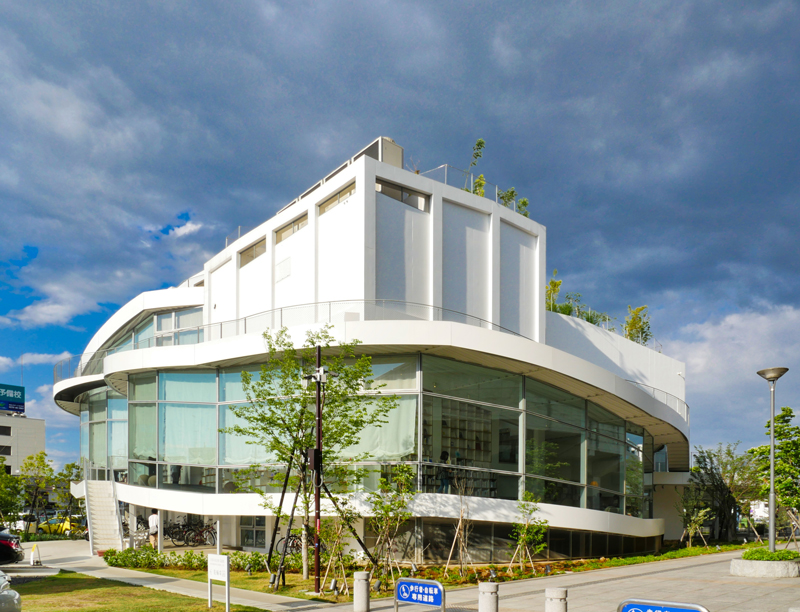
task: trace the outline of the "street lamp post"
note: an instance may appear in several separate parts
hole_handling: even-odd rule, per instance
[[[780,367],[775,368],[770,368],[758,371],[757,374],[766,380],[770,383],[770,398],[771,402],[770,413],[770,488],[768,505],[769,519],[769,548],[770,552],[775,552],[775,520],[776,506],[775,483],[775,437],[774,433],[775,405],[775,382],[788,371],[788,368]]]

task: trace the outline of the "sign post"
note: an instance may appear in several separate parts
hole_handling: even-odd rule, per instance
[[[21,386],[8,385],[4,384],[0,384],[0,410],[13,412],[23,414],[25,411],[25,388]]]
[[[618,612],[709,612],[706,608],[701,605],[653,600],[637,599],[628,599],[619,604],[618,608]]]
[[[213,604],[212,593],[212,581],[216,580],[225,582],[225,606],[226,612],[230,612],[230,582],[229,578],[230,572],[230,560],[227,555],[213,554],[208,554],[208,607],[211,608]]]
[[[437,581],[409,578],[401,578],[396,582],[395,597],[395,612],[398,612],[398,607],[400,602],[431,606],[440,608],[441,612],[445,612],[446,608],[445,603],[445,593],[443,585]]]

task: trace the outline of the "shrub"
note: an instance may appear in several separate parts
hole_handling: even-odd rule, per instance
[[[772,561],[788,561],[800,558],[800,554],[796,551],[786,550],[779,550],[772,553],[766,548],[754,548],[744,552],[742,558],[745,560]]]

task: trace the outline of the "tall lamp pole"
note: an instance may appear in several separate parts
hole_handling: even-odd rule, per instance
[[[770,383],[770,398],[771,402],[770,413],[770,488],[768,505],[769,519],[769,548],[770,552],[775,552],[775,542],[776,538],[775,527],[776,504],[775,485],[775,428],[774,424],[775,414],[775,387],[776,381],[788,371],[788,368],[781,367],[771,368],[758,371],[757,374],[766,380]]]
[[[322,392],[323,386],[327,381],[327,374],[321,360],[321,346],[317,345],[316,350],[316,367],[314,373],[306,378],[316,383],[316,443],[314,449],[309,449],[309,455],[314,481],[315,517],[314,554],[315,576],[315,592],[320,594],[321,590],[320,580],[321,576],[320,565],[320,538],[321,516],[321,489],[323,481],[322,466]]]

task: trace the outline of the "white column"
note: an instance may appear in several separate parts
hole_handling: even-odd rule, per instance
[[[158,526],[159,526],[157,538],[158,550],[159,553],[163,552],[163,524],[162,515],[164,514],[159,508],[158,513]]]

